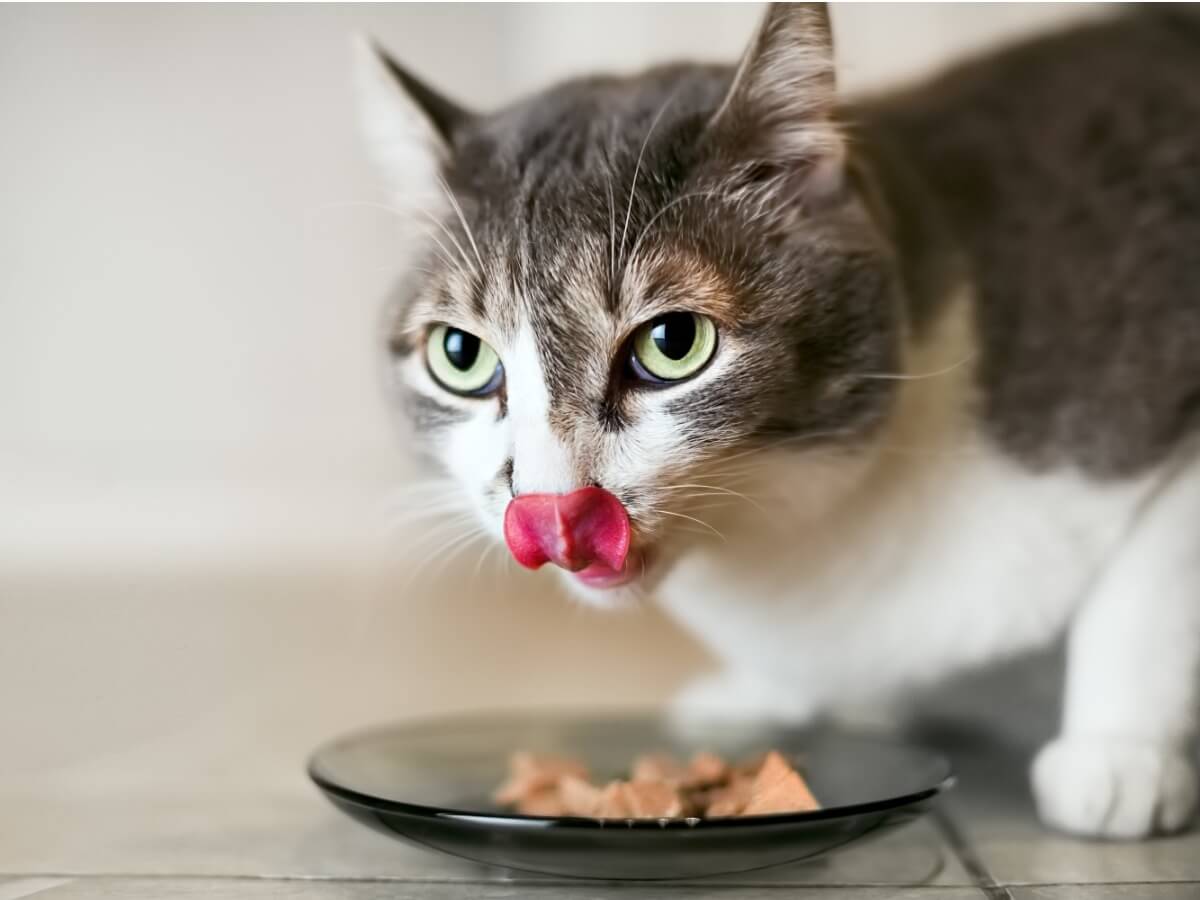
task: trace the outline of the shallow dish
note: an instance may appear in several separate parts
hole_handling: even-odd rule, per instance
[[[672,733],[660,719],[648,717],[580,717],[529,715],[431,720],[375,729],[337,739],[319,749],[309,761],[309,774],[335,805],[356,819],[390,836],[488,865],[565,877],[620,879],[691,878],[750,871],[812,858],[919,818],[953,779],[945,758],[921,748],[887,740],[815,731],[772,729],[727,722],[691,728],[686,739]],[[736,759],[774,747],[798,763],[823,808],[813,812],[724,819],[623,820],[524,816],[500,809],[490,799],[490,792],[504,779],[509,753],[518,749],[577,756],[586,761],[597,778],[620,777],[636,754],[662,749],[685,756],[703,748]]]

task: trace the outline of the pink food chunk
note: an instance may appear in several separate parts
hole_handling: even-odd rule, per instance
[[[579,760],[550,754],[536,754],[520,751],[510,756],[509,777],[494,793],[493,798],[498,803],[506,805],[517,804],[524,796],[556,786],[562,776],[571,775],[584,780],[588,778],[587,768]]]
[[[761,815],[790,812],[802,812],[820,809],[819,805],[803,780],[782,755],[772,750],[765,759],[751,786],[751,798],[741,812],[742,815]]]
[[[582,778],[569,774],[563,776],[558,783],[559,797],[567,815],[590,817],[598,816],[602,802],[603,791]]]
[[[561,799],[558,788],[554,785],[540,788],[525,794],[516,801],[516,808],[518,812],[526,815],[555,817],[565,815],[566,810]]]
[[[682,783],[688,777],[688,768],[672,755],[665,753],[650,753],[636,757],[631,769],[631,780],[635,782],[662,782],[674,784]]]
[[[753,781],[751,777],[734,772],[727,783],[708,792],[705,804],[705,816],[710,817],[740,816],[751,799]]]
[[[687,785],[694,787],[706,786],[719,783],[727,779],[730,773],[730,769],[727,763],[722,758],[711,752],[703,751],[694,754],[689,762],[687,770]]]

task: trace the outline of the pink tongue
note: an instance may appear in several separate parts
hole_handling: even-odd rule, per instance
[[[504,520],[505,540],[516,561],[527,568],[536,569],[548,561],[575,573],[598,563],[615,574],[623,569],[630,544],[631,533],[628,515],[620,501],[609,492],[597,487],[585,487],[567,494],[525,494],[512,499],[506,510]]]

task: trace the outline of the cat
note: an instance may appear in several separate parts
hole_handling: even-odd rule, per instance
[[[487,115],[466,111],[364,41],[358,59],[365,136],[413,240],[388,327],[389,373],[422,451],[436,459],[485,528],[528,567],[554,562],[569,589],[587,604],[657,601],[722,662],[679,697],[678,715],[749,714],[801,722],[846,705],[890,702],[914,688],[1066,637],[1068,659],[1061,732],[1034,757],[1030,781],[1042,820],[1076,834],[1132,839],[1185,828],[1196,808],[1195,742],[1200,625],[1200,24],[1183,12],[1137,12],[995,52],[912,88],[850,102],[837,97],[829,18],[822,4],[771,5],[737,67],[678,64],[632,76],[573,79]]]

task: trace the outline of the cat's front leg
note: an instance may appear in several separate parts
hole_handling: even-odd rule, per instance
[[[785,688],[762,676],[744,669],[724,668],[696,677],[676,696],[669,710],[670,725],[674,732],[684,737],[704,737],[711,722],[743,722],[748,730],[760,726],[768,733],[773,725],[802,725],[814,718],[822,710],[817,698]]]
[[[1200,466],[1167,485],[1147,509],[1097,588],[1079,611],[1071,627],[1062,735],[1041,750],[1032,768],[1033,786],[1041,816],[1049,825],[1077,834],[1118,838],[1135,838],[1182,829],[1194,814],[1197,798],[1197,780],[1193,754],[1197,712],[1197,679],[1200,671],[1200,490]]]

